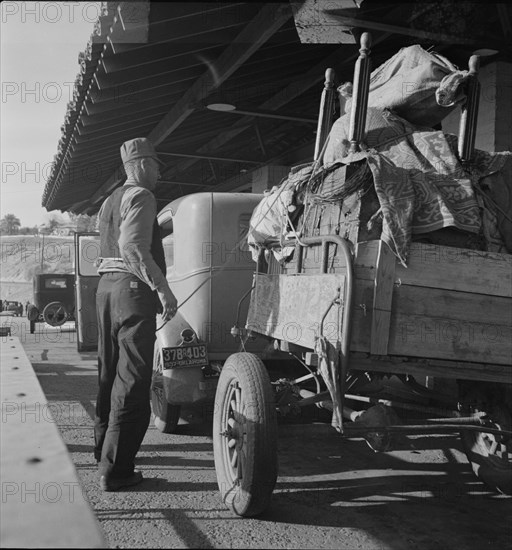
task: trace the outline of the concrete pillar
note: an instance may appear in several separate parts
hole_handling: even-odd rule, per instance
[[[252,193],[262,193],[266,190],[271,189],[274,185],[278,185],[283,179],[288,176],[290,170],[290,166],[274,165],[265,165],[252,173]]]
[[[481,89],[475,148],[487,151],[512,151],[512,64],[499,61],[492,63],[481,68],[479,72],[479,78]],[[460,109],[456,109],[442,121],[443,132],[459,135]]]

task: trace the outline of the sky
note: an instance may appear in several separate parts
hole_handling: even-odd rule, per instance
[[[1,16],[0,30],[1,48],[0,74],[2,87],[0,122],[0,156],[1,170],[0,193],[0,219],[7,214],[14,214],[20,219],[22,227],[44,224],[53,214],[66,219],[59,211],[48,212],[41,205],[43,192],[61,135],[60,127],[64,122],[67,104],[71,100],[75,78],[80,70],[78,59],[79,52],[84,51],[99,14],[100,2],[20,2],[7,0],[0,4]]]

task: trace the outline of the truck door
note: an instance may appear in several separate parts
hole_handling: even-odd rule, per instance
[[[99,256],[100,246],[99,233],[75,233],[75,278],[76,300],[76,319],[77,345],[78,351],[92,351],[97,349],[98,341],[98,332],[96,316],[96,294],[100,277],[99,277],[95,263]]]

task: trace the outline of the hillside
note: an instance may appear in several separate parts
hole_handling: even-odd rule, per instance
[[[34,275],[38,273],[74,273],[74,262],[73,237],[47,236],[33,236],[21,235],[19,236],[0,236],[0,298],[25,302],[32,301],[32,280]]]

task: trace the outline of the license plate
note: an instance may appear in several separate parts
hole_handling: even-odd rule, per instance
[[[200,344],[194,345],[166,348],[162,348],[163,369],[169,369],[181,367],[204,366],[208,365],[207,345]]]

